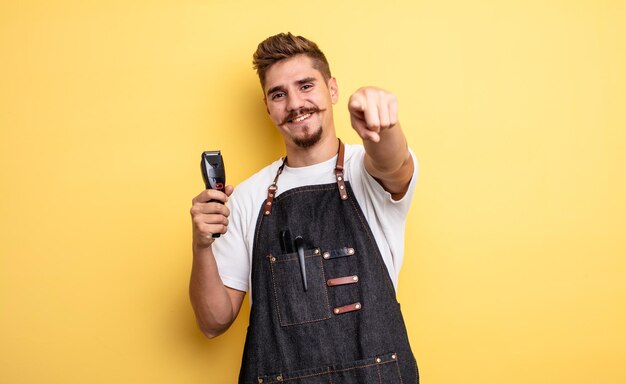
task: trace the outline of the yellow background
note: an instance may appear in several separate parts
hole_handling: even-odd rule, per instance
[[[420,178],[407,226],[407,255],[398,292],[424,383],[625,383],[626,371],[626,5],[624,1],[331,1],[309,2],[263,1],[1,1],[0,19],[0,383],[234,383],[237,375],[248,313],[248,302],[229,334],[209,341],[197,331],[186,293],[190,264],[190,201],[202,188],[198,157],[203,149],[222,149],[229,181],[235,185],[283,152],[282,142],[266,116],[250,57],[259,41],[274,33],[290,31],[313,38],[327,54],[342,94],[335,114],[340,136],[350,143],[358,140],[350,128],[346,107],[348,95],[361,85],[378,85],[394,91],[400,100],[400,117],[409,140],[420,161]]]

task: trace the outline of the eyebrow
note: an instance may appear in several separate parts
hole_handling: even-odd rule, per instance
[[[317,80],[313,77],[309,77],[302,79],[296,82],[301,85],[302,84],[307,83],[314,82]]]
[[[279,85],[269,89],[267,92],[267,95],[270,95],[278,91],[285,91],[285,87],[283,85]],[[317,80],[313,77],[307,77],[297,81],[296,83],[300,85],[307,83],[315,82]]]
[[[278,91],[283,91],[285,90],[283,86],[281,85],[270,88],[267,92],[267,94],[268,96]]]

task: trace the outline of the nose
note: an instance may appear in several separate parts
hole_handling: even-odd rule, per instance
[[[287,110],[289,111],[293,111],[298,110],[304,107],[304,99],[296,92],[290,92],[287,96]]]

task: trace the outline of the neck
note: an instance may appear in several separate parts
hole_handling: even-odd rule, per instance
[[[286,146],[287,156],[288,157],[287,164],[290,167],[301,167],[313,165],[329,160],[337,154],[338,148],[338,138],[333,134],[321,138],[319,142],[313,146],[308,148],[302,148],[292,144]]]

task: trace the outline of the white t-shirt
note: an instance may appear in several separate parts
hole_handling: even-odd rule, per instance
[[[404,243],[405,221],[415,187],[417,176],[417,163],[413,154],[414,172],[407,192],[403,198],[396,201],[384,190],[380,184],[367,173],[364,164],[365,151],[363,145],[345,145],[344,174],[345,180],[350,182],[354,195],[349,198],[356,198],[372,231],[387,269],[396,289],[398,278],[404,255]],[[255,174],[236,187],[227,204],[231,211],[227,233],[218,238],[213,244],[213,251],[223,283],[228,287],[242,291],[249,291],[250,284],[254,234],[258,216],[267,196],[267,188],[271,184],[283,160],[279,159]],[[277,195],[300,186],[336,183],[334,172],[337,156],[327,161],[310,166],[294,168],[286,166],[277,181],[278,188]]]

